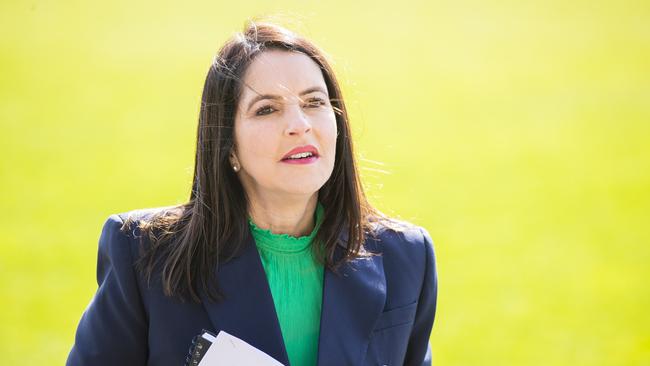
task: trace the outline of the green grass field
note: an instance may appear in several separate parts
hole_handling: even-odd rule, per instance
[[[77,322],[96,289],[95,274],[97,242],[103,221],[112,213],[183,202],[189,195],[200,94],[207,69],[218,47],[252,15],[281,14],[280,21],[312,38],[333,57],[349,105],[360,165],[369,196],[382,211],[426,227],[435,241],[439,275],[438,311],[431,339],[435,365],[650,365],[650,231],[647,226],[650,197],[650,3],[641,1],[466,1],[381,3],[333,1],[319,5],[301,2],[252,2],[230,7],[213,2],[115,2],[110,3],[10,1],[0,4],[0,232],[0,364],[63,364],[71,346]]]

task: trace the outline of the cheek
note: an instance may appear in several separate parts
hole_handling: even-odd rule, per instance
[[[327,148],[332,161],[333,161],[335,157],[334,155],[336,150],[337,134],[337,127],[336,120],[332,115],[332,120],[329,121],[325,128],[323,132],[324,141]]]
[[[272,159],[274,152],[271,139],[270,134],[260,129],[241,129],[238,135],[238,146],[239,156],[243,164],[247,166],[250,169],[254,169],[263,166],[263,162],[269,159]]]

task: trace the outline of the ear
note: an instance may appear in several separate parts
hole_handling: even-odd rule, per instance
[[[241,170],[241,165],[240,165],[236,156],[234,152],[231,152],[230,155],[229,160],[232,167],[235,173],[239,172],[240,168]]]
[[[229,155],[229,160],[232,166],[233,165],[238,165],[238,160],[236,156],[236,155],[232,149]]]

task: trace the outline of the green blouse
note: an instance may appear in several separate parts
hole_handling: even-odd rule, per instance
[[[249,216],[248,220],[269,284],[286,349],[291,366],[312,366],[317,364],[318,345],[322,299],[323,277],[323,266],[317,263],[312,256],[311,244],[322,222],[324,209],[318,201],[315,213],[315,225],[311,233],[307,236],[296,237],[285,234],[274,234],[269,230],[258,228]]]

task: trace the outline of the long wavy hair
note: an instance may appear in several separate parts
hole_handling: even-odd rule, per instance
[[[204,83],[197,133],[195,162],[191,194],[188,202],[179,205],[166,207],[137,222],[141,238],[147,238],[147,245],[143,245],[137,268],[149,284],[153,275],[159,276],[165,295],[191,299],[200,303],[199,291],[203,289],[211,301],[220,301],[224,299],[215,282],[215,272],[220,264],[232,259],[250,234],[248,223],[248,199],[236,173],[232,170],[228,158],[234,142],[234,121],[243,86],[243,75],[253,59],[266,50],[277,49],[289,52],[300,52],[310,57],[321,69],[335,114],[338,131],[335,162],[332,174],[318,192],[318,199],[324,207],[323,221],[314,241],[320,244],[312,246],[314,258],[327,268],[335,272],[343,262],[374,254],[364,249],[364,242],[379,221],[392,225],[398,222],[389,218],[369,204],[363,190],[355,161],[348,116],[339,84],[325,54],[312,42],[278,25],[266,22],[249,21],[243,32],[237,33],[223,45],[213,60]],[[335,251],[340,234],[347,236],[344,255],[335,258]],[[122,229],[132,232],[132,221],[127,219]]]

